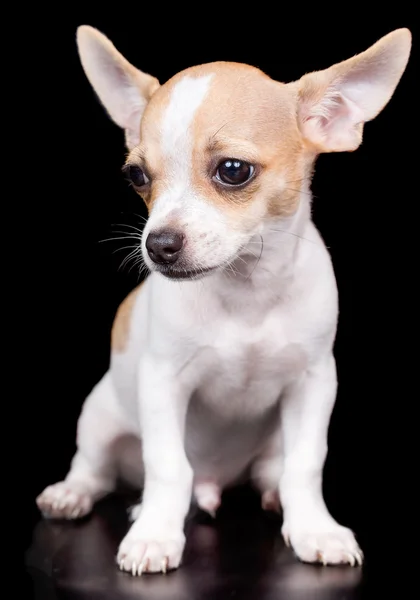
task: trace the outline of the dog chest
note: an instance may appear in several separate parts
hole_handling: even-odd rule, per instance
[[[264,410],[276,402],[284,386],[303,371],[306,365],[306,354],[303,347],[292,338],[284,325],[277,320],[268,319],[258,327],[252,328],[233,321],[227,322],[214,334],[213,343],[209,345],[206,354],[206,366],[201,387],[199,391],[202,398],[206,403],[217,404],[224,403],[228,399],[231,408],[235,406],[244,411]]]

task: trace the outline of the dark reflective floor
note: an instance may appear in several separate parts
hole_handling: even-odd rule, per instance
[[[125,510],[131,500],[126,497],[115,497],[100,503],[90,517],[78,523],[65,523],[40,520],[34,531],[32,544],[26,556],[26,564],[34,589],[34,597],[40,600],[72,599],[113,600],[298,600],[350,600],[369,597],[366,593],[365,568],[311,566],[299,563],[289,549],[285,547],[280,536],[280,519],[263,513],[259,507],[259,500],[251,491],[245,488],[232,491],[226,495],[216,520],[212,520],[198,510],[194,512],[187,522],[187,543],[182,567],[177,571],[164,575],[146,575],[138,579],[118,571],[114,558],[119,543],[129,526]]]

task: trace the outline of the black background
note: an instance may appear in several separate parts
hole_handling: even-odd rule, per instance
[[[409,27],[415,36],[413,16],[395,11],[376,13],[373,20],[336,4],[334,12],[321,8],[312,15],[303,7],[299,16],[288,14],[282,6],[223,4],[192,5],[185,13],[160,6],[135,8],[116,4],[108,15],[102,10],[37,14],[33,40],[28,45],[25,63],[30,99],[23,153],[34,168],[31,179],[17,195],[17,207],[31,231],[24,247],[25,259],[18,269],[25,288],[19,300],[23,308],[18,321],[24,328],[16,357],[23,399],[25,464],[23,481],[28,543],[38,514],[33,499],[46,485],[64,477],[74,450],[76,423],[84,398],[108,367],[110,330],[117,306],[138,281],[137,272],[119,268],[128,251],[115,251],[126,243],[100,241],[113,236],[113,223],[139,224],[146,211],[120,171],[125,154],[122,132],[110,121],[99,104],[81,68],[76,51],[75,34],[78,24],[89,24],[103,31],[133,64],[164,82],[182,68],[215,60],[232,60],[256,65],[277,80],[288,81],[347,58],[363,50],[394,28]],[[318,162],[313,183],[315,220],[331,252],[340,291],[340,317],[336,348],[339,378],[339,394],[330,429],[329,453],[325,473],[325,498],[335,517],[355,529],[365,549],[378,546],[383,515],[400,477],[399,461],[405,436],[397,416],[410,408],[406,372],[412,355],[407,346],[416,281],[415,237],[408,233],[417,211],[413,180],[417,170],[415,154],[418,109],[415,105],[416,36],[409,66],[385,111],[365,127],[364,143],[356,152],[322,156]]]

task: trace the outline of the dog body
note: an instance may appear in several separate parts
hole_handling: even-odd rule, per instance
[[[278,84],[253,67],[231,63],[214,63],[185,70],[163,85],[130,65],[101,33],[84,26],[78,32],[79,51],[86,74],[111,117],[125,131],[128,154],[125,170],[150,211],[139,247],[151,274],[122,304],[114,321],[110,370],[87,397],[78,425],[78,449],[66,480],[49,487],[37,498],[41,510],[51,517],[76,518],[88,513],[97,499],[114,490],[118,477],[144,489],[142,504],[118,552],[120,567],[135,574],[164,571],[179,566],[185,541],[183,528],[193,492],[200,507],[214,515],[223,489],[249,477],[261,492],[263,508],[275,509],[281,500],[284,521],[282,533],[302,561],[359,564],[363,558],[352,531],[338,524],[329,513],[322,496],[322,471],[327,451],[327,431],[338,388],[333,350],[338,314],[338,296],[330,256],[311,219],[310,177],[319,152],[354,150],[361,143],[363,124],[375,117],[390,99],[408,60],[411,39],[408,30],[394,31],[362,54],[322,72],[304,76],[298,83]]]
[[[253,253],[248,263],[233,263],[237,273],[223,272],[204,280],[174,284],[153,272],[135,292],[124,351],[113,350],[110,373],[104,379],[114,391],[109,396],[113,412],[119,411],[130,424],[129,431],[140,437],[140,428],[137,398],[140,392],[137,378],[139,360],[151,360],[150,369],[156,369],[146,350],[152,341],[165,363],[170,365],[179,383],[193,398],[188,405],[185,442],[186,452],[197,482],[212,482],[221,488],[233,483],[252,465],[255,481],[262,492],[277,491],[281,467],[279,441],[279,398],[303,376],[308,366],[325,353],[333,361],[331,354],[336,325],[337,297],[330,259],[320,236],[308,220],[302,237],[295,237],[276,231],[262,235],[267,244],[273,243],[264,252],[253,275],[248,278],[256,261]],[[277,257],[279,237],[295,257],[293,263],[282,264]],[[113,336],[115,343],[123,341],[118,336],[120,314],[115,321]],[[272,274],[277,270],[279,275],[266,293]],[[290,274],[297,268],[303,275],[296,281]],[[150,319],[152,305],[155,312],[166,318]],[[91,395],[104,406],[102,393]],[[335,392],[335,375],[333,371],[330,384]],[[142,484],[137,474],[133,483]],[[215,510],[217,505],[203,508]],[[136,460],[137,469],[142,462]]]

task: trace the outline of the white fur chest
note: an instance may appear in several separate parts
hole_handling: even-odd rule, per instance
[[[294,329],[290,328],[286,314],[282,310],[277,308],[253,325],[247,324],[244,316],[240,319],[231,317],[218,321],[211,329],[209,342],[201,354],[204,362],[203,375],[198,392],[203,402],[217,406],[218,411],[222,410],[227,416],[236,414],[253,416],[265,411],[277,401],[284,387],[305,368],[307,361],[306,353],[302,345],[298,343]]]

